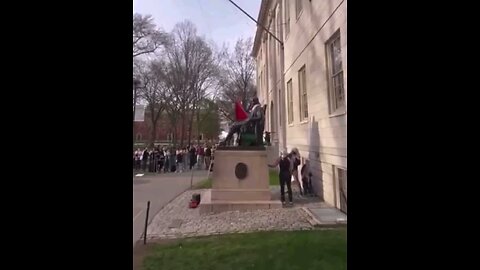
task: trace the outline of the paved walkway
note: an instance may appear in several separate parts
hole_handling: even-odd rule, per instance
[[[146,209],[147,201],[151,201],[149,217],[149,221],[152,221],[155,215],[163,207],[183,192],[190,188],[190,182],[192,179],[194,184],[206,178],[207,171],[194,171],[193,180],[191,176],[191,172],[180,173],[156,174],[146,174],[143,176],[134,177],[133,183],[134,201],[133,224],[134,222],[133,235],[133,246],[138,241],[143,233],[146,214]]]
[[[179,238],[231,233],[240,233],[257,231],[280,230],[309,230],[315,228],[309,221],[310,217],[302,207],[325,208],[329,206],[323,203],[317,197],[311,198],[294,196],[294,206],[290,208],[272,209],[266,209],[244,212],[234,211],[215,214],[200,215],[199,208],[193,209],[188,208],[188,204],[191,198],[193,193],[200,193],[204,190],[190,190],[183,193],[162,209],[154,218],[148,228],[147,238],[152,239],[160,239]],[[271,187],[274,200],[279,194],[279,187]]]

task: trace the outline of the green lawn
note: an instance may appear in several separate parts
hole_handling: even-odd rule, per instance
[[[279,185],[279,175],[278,175],[279,173],[275,170],[269,170],[269,185]]]
[[[247,234],[236,234],[181,240],[172,244],[152,244],[143,260],[143,270],[171,269],[176,270],[198,270],[251,269],[268,270],[272,269],[299,270],[313,269],[324,270],[339,270],[346,269],[346,228],[336,230],[322,230],[287,232],[263,232]]]
[[[193,186],[193,189],[208,189],[212,188],[212,179],[210,178],[206,179],[204,179]]]
[[[204,179],[198,183],[194,185],[193,189],[208,189],[212,187],[212,179],[210,178],[206,179]],[[269,170],[269,185],[279,185],[279,181],[278,172],[277,172],[273,170]]]

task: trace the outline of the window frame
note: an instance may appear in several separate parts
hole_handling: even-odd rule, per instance
[[[302,1],[304,0],[295,0],[295,6],[296,18],[297,22],[300,17],[303,11],[303,3]],[[297,8],[300,6],[300,8],[300,9]],[[299,2],[300,4],[299,6]]]
[[[293,82],[291,78],[287,81],[287,87],[286,85],[287,91],[287,124],[289,125],[293,125],[294,121],[293,104]]]
[[[333,48],[333,44],[338,40],[340,48],[340,56],[342,59],[341,46],[341,39],[340,30],[337,30],[329,39],[325,44],[326,54],[327,72],[328,92],[328,96],[329,112],[330,116],[336,116],[341,115],[346,113],[346,95],[344,85],[345,81],[344,76],[344,72],[343,61],[341,61],[340,71],[339,69],[337,72],[333,73],[334,55]],[[342,91],[341,95],[338,95],[337,89],[340,87]],[[338,78],[340,78],[340,82],[338,85],[334,82]],[[343,95],[343,99],[339,101],[338,97]]]
[[[309,113],[308,112],[308,91],[306,86],[307,82],[306,75],[306,65],[304,64],[298,71],[298,83],[299,105],[299,116],[300,122],[308,122]]]
[[[290,13],[289,0],[285,0],[285,39],[287,39],[289,35],[291,29],[290,28],[290,22],[291,18]]]

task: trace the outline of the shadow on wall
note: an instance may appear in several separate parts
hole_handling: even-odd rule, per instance
[[[324,198],[323,177],[321,166],[319,148],[320,144],[319,125],[314,116],[312,116],[309,123],[308,134],[308,143],[309,147],[308,152],[308,158],[310,161],[310,165],[311,169],[310,170],[312,174],[312,184],[314,192],[318,195],[323,202]]]

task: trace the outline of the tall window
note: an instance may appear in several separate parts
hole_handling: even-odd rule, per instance
[[[277,7],[276,6],[272,13],[274,17],[272,18],[271,25],[271,32],[278,36],[276,33],[277,32],[276,17],[275,18],[276,14]],[[277,48],[276,49],[277,45],[276,42],[270,35],[271,41],[272,43],[273,41],[273,51],[272,56],[274,56],[274,54]]]
[[[279,116],[278,114],[279,120],[279,126],[282,126],[282,119],[281,115],[282,117],[281,105],[279,108]],[[282,104],[280,103],[282,99],[281,95],[281,91],[279,88],[278,93],[279,91],[278,95],[279,99],[279,104]]]
[[[274,117],[274,113],[275,113],[274,109],[274,105],[273,101],[271,101],[270,106],[270,129],[272,132],[276,132],[276,125]]]
[[[285,0],[285,21],[286,25],[285,26],[285,36],[287,37],[290,31],[290,14],[289,10],[290,10],[289,4],[290,2],[289,0]]]
[[[329,103],[330,113],[344,112],[345,107],[345,100],[344,83],[343,74],[342,59],[341,50],[340,33],[338,30],[327,43],[328,74],[329,88]]]
[[[300,121],[308,119],[308,109],[307,94],[306,83],[305,64],[298,72],[299,88],[300,114]]]
[[[288,124],[292,124],[294,120],[293,109],[293,102],[292,83],[292,79],[290,79],[287,83],[287,98],[288,106],[287,110],[288,114]]]
[[[295,1],[296,11],[296,18],[298,19],[299,16],[303,8],[302,1],[304,0],[297,0]]]
[[[276,31],[277,36],[281,41],[282,39],[282,33],[281,16],[281,11],[282,10],[278,9],[278,14],[276,14],[276,22],[275,20],[277,27],[277,33]],[[280,46],[277,46],[277,56],[280,52]]]

